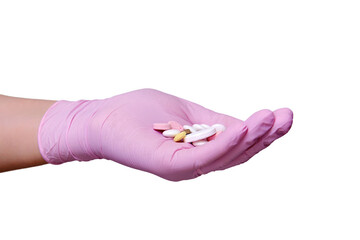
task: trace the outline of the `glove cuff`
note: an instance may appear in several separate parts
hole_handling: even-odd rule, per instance
[[[40,152],[45,161],[52,164],[60,164],[75,160],[82,161],[86,161],[99,158],[102,158],[97,150],[97,146],[90,146],[87,140],[88,136],[92,135],[90,126],[92,117],[97,108],[89,107],[89,105],[98,104],[98,100],[88,100],[70,101],[62,100],[54,103],[45,113],[40,123],[38,131],[38,144]]]

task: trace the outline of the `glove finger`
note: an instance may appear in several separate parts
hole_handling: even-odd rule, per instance
[[[290,129],[292,125],[293,119],[293,112],[288,108],[281,108],[274,111],[275,121],[274,125],[270,131],[261,138],[261,140],[247,150],[233,161],[223,167],[219,168],[219,170],[222,170],[238,165],[247,161],[253,156],[270,145],[272,142],[286,134]]]
[[[259,141],[259,139],[271,129],[275,120],[273,112],[267,109],[263,109],[251,115],[245,122],[246,126],[248,127],[248,131],[246,135],[242,140],[232,151],[227,153],[226,155],[214,162],[201,168],[201,172],[204,174],[218,169],[228,164],[249,148]]]

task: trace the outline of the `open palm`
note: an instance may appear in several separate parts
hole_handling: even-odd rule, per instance
[[[265,109],[257,112],[252,115],[245,121],[207,109],[196,103],[150,88],[145,88],[118,95],[104,100],[94,118],[93,131],[100,131],[100,146],[102,158],[112,160],[127,166],[152,173],[169,180],[176,181],[195,178],[203,174],[218,170],[223,170],[240,164],[248,160],[257,153],[268,146],[275,140],[288,132],[292,124],[292,111],[287,108],[282,108],[273,112]],[[152,123],[167,122],[173,119],[183,125],[191,125],[195,123],[204,123],[210,125],[221,122],[227,129],[214,140],[197,147],[185,142],[174,142],[172,138],[166,138],[158,131],[153,130]]]

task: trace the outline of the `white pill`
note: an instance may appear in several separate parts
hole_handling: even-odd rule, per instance
[[[205,128],[209,128],[210,126],[206,124],[201,124],[201,126]]]
[[[215,128],[217,132],[220,131],[225,131],[225,129],[226,129],[224,125],[220,124],[215,124],[211,126]]]
[[[204,129],[206,129],[204,127],[199,124],[193,124],[193,126],[192,127],[197,131]]]
[[[188,125],[184,125],[183,128],[186,129],[184,130],[189,129],[191,133],[196,132],[196,131],[193,127]]]
[[[191,143],[195,146],[200,146],[206,144],[208,141],[204,139],[205,140],[201,140],[193,142]]]
[[[197,131],[193,133],[187,134],[184,139],[184,142],[193,142],[201,140],[211,136],[215,134],[216,133],[216,129],[214,127],[211,127]]]
[[[180,131],[176,129],[168,129],[170,130],[163,131],[163,132],[162,134],[166,137],[175,137],[175,134],[176,136],[179,132],[180,134]]]

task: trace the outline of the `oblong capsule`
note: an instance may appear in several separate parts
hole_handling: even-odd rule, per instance
[[[162,136],[169,137],[175,137],[178,133],[179,135],[180,131],[176,129],[170,129],[168,130],[167,130],[162,133],[164,135]]]
[[[174,137],[174,141],[176,142],[180,141],[186,136],[186,132],[184,131],[183,131],[179,133]]]
[[[187,133],[185,134],[190,134],[191,133],[190,129],[185,129],[183,130]]]

